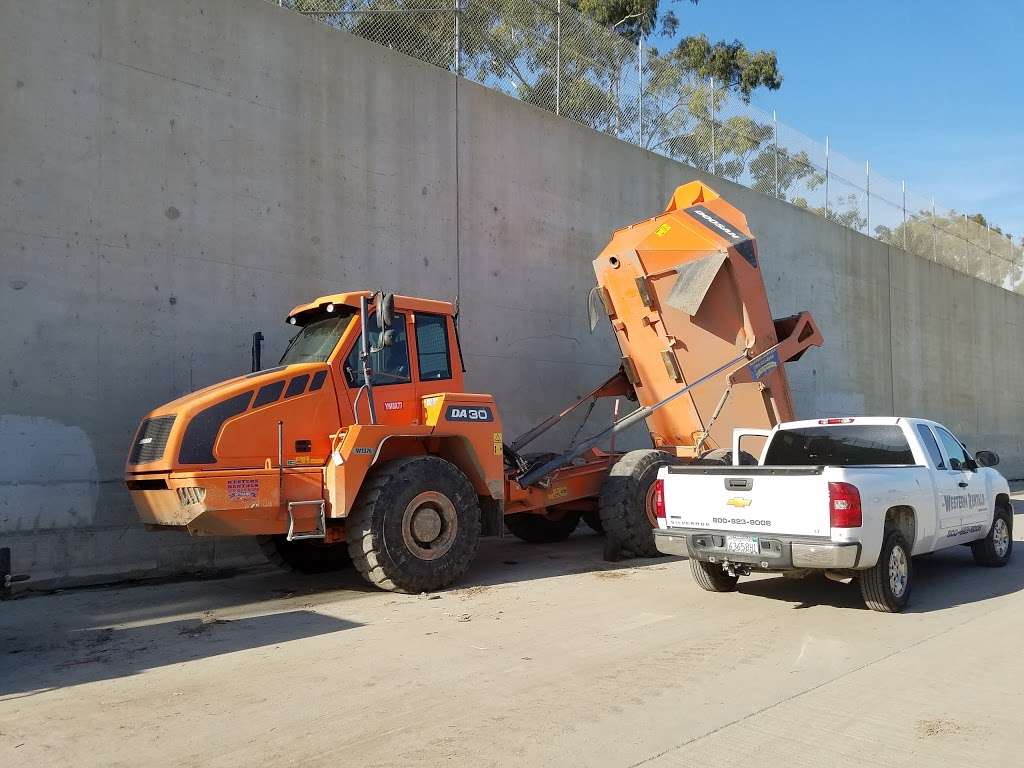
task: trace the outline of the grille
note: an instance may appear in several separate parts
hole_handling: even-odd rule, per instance
[[[173,424],[175,420],[175,414],[144,420],[140,428],[130,454],[129,463],[134,464],[147,463],[161,459]]]

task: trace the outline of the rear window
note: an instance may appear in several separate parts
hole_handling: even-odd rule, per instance
[[[837,466],[882,465],[912,465],[916,464],[909,445],[900,427],[893,425],[842,425],[830,427],[816,427],[779,431],[772,440],[765,458],[765,465],[802,466],[830,465]]]

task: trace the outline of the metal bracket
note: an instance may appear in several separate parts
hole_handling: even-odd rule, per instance
[[[287,541],[293,541],[311,539],[324,539],[326,535],[325,502],[322,498],[318,500],[288,502],[287,507],[289,522],[288,530],[286,538]],[[296,534],[294,530],[294,521],[293,507],[304,506],[319,505],[319,509],[318,524],[317,528],[310,532]]]

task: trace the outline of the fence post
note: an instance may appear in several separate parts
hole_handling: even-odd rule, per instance
[[[639,82],[638,105],[639,139],[639,146],[644,147],[643,130],[643,38],[642,33],[639,37],[638,48],[638,72]]]
[[[865,161],[866,185],[866,223],[867,233],[869,236],[871,231],[870,224],[870,200],[871,196],[870,189],[870,165],[869,161]]]
[[[715,81],[713,77],[710,80],[710,106],[711,128],[711,171],[713,175],[717,175],[717,161],[716,138],[715,113],[716,109],[715,104]]]
[[[937,232],[936,213],[935,200],[932,196],[931,214],[932,216],[933,240],[933,260],[937,260]]]
[[[556,11],[556,100],[555,109],[556,115],[560,115],[560,85],[561,63],[561,0],[557,0]]]
[[[825,207],[824,205],[826,219],[830,218],[829,199],[829,178],[830,174],[829,163],[829,137],[826,135],[825,152]]]
[[[460,75],[460,0],[454,0],[454,67],[456,75]]]
[[[903,249],[907,250],[907,221],[906,198],[906,187],[905,180],[901,181],[902,195],[903,235]]]
[[[773,119],[774,135],[773,140],[774,154],[775,194],[776,199],[781,199],[779,168],[779,156],[777,111],[773,109]]]

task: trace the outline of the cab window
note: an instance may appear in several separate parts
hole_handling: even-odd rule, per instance
[[[420,381],[429,381],[450,379],[452,375],[449,354],[446,319],[444,316],[416,313],[415,318],[416,340]]]
[[[965,461],[969,459],[968,455],[959,441],[950,433],[942,428],[936,428],[939,439],[949,458],[949,468],[952,470],[961,470]]]
[[[405,314],[395,313],[391,330],[395,331],[393,344],[370,354],[369,363],[372,373],[371,382],[374,387],[394,384],[409,383],[411,380]],[[350,386],[355,387],[363,386],[364,382],[360,357],[361,347],[358,338],[345,362],[345,376]],[[369,314],[368,319],[368,338],[371,349],[379,346],[381,334],[375,314]]]
[[[943,458],[931,429],[926,424],[917,424],[917,430],[920,438],[932,462],[937,469],[946,469]]]

